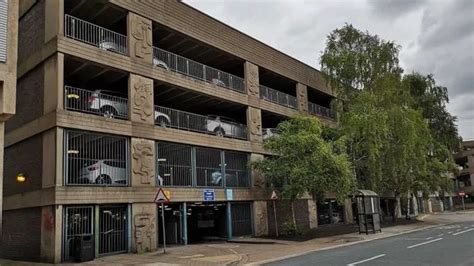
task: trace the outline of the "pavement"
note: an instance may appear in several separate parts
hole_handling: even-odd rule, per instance
[[[465,245],[471,250],[466,254],[474,254],[474,211],[457,211],[447,213],[424,215],[418,217],[422,222],[383,228],[382,233],[365,235],[366,234],[353,233],[317,238],[304,241],[293,241],[255,238],[245,239],[237,239],[233,242],[217,242],[168,247],[165,255],[162,250],[143,254],[121,254],[99,258],[84,264],[137,265],[241,265],[245,264],[256,265],[266,264],[271,265],[314,265],[316,261],[321,265],[344,265],[373,257],[377,255],[386,254],[373,260],[377,264],[384,260],[389,260],[398,254],[394,250],[403,250],[407,246],[438,238],[438,234],[445,234],[442,240],[437,240],[429,245],[435,247],[444,247],[449,244],[459,252],[465,253]],[[0,265],[19,265],[21,262],[0,260]],[[453,234],[462,231],[472,225],[473,230],[454,236]],[[435,254],[441,256],[440,263],[444,257],[443,251]],[[422,251],[421,246],[412,249]],[[448,228],[453,224],[460,227]],[[468,261],[469,258],[460,258]],[[399,254],[405,256],[405,252]],[[432,236],[433,231],[437,233]]]

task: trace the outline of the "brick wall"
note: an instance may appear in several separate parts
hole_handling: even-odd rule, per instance
[[[27,261],[39,260],[40,256],[41,236],[41,208],[27,208],[29,209],[24,209],[8,211],[3,211],[3,228],[2,239],[0,249],[0,254],[1,258],[28,260]]]
[[[45,18],[44,14],[45,0],[41,0],[36,3],[20,20],[19,25],[18,48],[18,62],[21,63],[26,59],[32,54],[40,50],[44,42]]]
[[[37,135],[6,148],[4,155],[5,160],[4,163],[4,182],[3,193],[5,197],[18,193],[36,190],[41,188],[42,184],[41,175],[42,177],[42,135]],[[19,183],[15,180],[18,173],[23,173],[28,177],[25,183]]]
[[[19,80],[18,79],[17,85],[16,110],[16,114],[12,118],[7,121],[5,128],[6,133],[14,129],[39,117],[43,114],[44,77],[44,69],[42,65],[40,65],[28,73]]]

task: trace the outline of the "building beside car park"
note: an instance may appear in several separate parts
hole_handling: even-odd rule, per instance
[[[455,158],[456,162],[459,166],[460,171],[459,175],[455,178],[455,192],[463,191],[470,199],[467,201],[472,201],[474,196],[474,189],[473,185],[474,181],[474,140],[470,140],[468,141],[463,141],[461,147],[460,151],[456,154]]]
[[[249,162],[269,154],[263,147],[263,139],[279,133],[274,129],[279,122],[292,115],[300,113],[317,116],[326,123],[334,124],[334,112],[329,108],[333,97],[320,72],[180,2],[111,0],[89,1],[33,0],[19,2],[18,86],[17,113],[5,126],[5,167],[2,257],[55,263],[124,252],[142,252],[156,249],[163,237],[159,206],[154,202],[158,187],[164,187],[171,199],[164,206],[166,241],[171,244],[186,244],[200,241],[249,235],[262,236],[273,232],[275,223],[270,198],[271,193],[261,176],[249,169]],[[309,198],[300,200],[295,205],[298,225],[302,228],[315,228],[319,224],[352,221],[350,200],[342,207],[328,197],[328,201],[319,204],[321,211],[318,216],[315,202]],[[279,226],[283,223],[288,206],[279,201]],[[4,86],[2,100],[12,104],[15,98],[6,98]],[[25,183],[15,178],[20,172],[26,177]]]
[[[0,0],[0,237],[1,239],[2,225],[2,204],[4,157],[4,137],[5,123],[15,112],[15,105],[17,73],[17,58],[18,24],[18,1]]]

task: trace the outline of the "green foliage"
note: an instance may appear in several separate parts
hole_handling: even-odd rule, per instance
[[[346,25],[342,28],[334,30],[328,37],[326,48],[321,57],[322,71],[326,74],[328,82],[336,91],[338,98],[337,105],[340,115],[339,132],[327,134],[325,138],[342,137],[345,141],[349,158],[352,163],[359,186],[379,192],[393,192],[396,196],[421,191],[428,193],[440,190],[446,190],[450,187],[448,173],[453,171],[454,167],[452,152],[460,144],[455,123],[456,118],[450,115],[445,106],[448,101],[447,89],[436,85],[432,75],[424,76],[413,74],[402,77],[403,70],[398,65],[399,46],[392,42],[382,40],[377,36],[356,29],[351,25]]]
[[[333,191],[338,192],[337,198],[341,203],[351,192],[355,183],[353,172],[350,164],[344,151],[344,138],[339,138],[336,140],[325,140],[322,136],[325,129],[321,123],[317,118],[308,116],[296,116],[279,124],[278,128],[280,132],[278,136],[273,137],[267,140],[264,145],[266,149],[272,152],[275,156],[267,157],[262,160],[253,163],[254,167],[263,173],[268,182],[281,189],[281,193],[283,197],[292,201],[301,197],[308,193],[311,195],[322,195],[328,191]]]
[[[361,90],[366,89],[370,90],[377,78],[386,74],[395,74],[399,75],[403,72],[399,65],[398,55],[400,47],[393,42],[381,40],[377,35],[371,35],[367,32],[363,32],[355,28],[351,24],[347,24],[343,27],[335,30],[328,35],[326,43],[326,47],[321,57],[321,70],[325,75],[331,87],[337,91],[338,99],[346,103],[350,102],[353,97],[357,94],[357,89]]]
[[[281,234],[287,236],[291,236],[300,235],[301,233],[296,225],[292,220],[288,220],[282,224],[282,230]]]

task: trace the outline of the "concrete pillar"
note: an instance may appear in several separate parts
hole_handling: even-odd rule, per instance
[[[155,148],[154,141],[145,139],[132,138],[131,142],[132,148],[132,153],[131,170],[132,168],[131,185],[135,187],[144,186],[155,187]]]
[[[402,217],[401,206],[401,200],[398,196],[396,199],[396,208],[395,206],[396,212],[396,218],[400,218]]]
[[[297,100],[298,106],[298,110],[304,113],[307,113],[308,111],[308,104],[307,87],[306,85],[299,83],[298,82],[296,86]]]
[[[54,128],[47,131],[43,132],[42,137],[43,145],[42,154],[42,158],[52,158],[49,160],[46,159],[42,160],[42,188],[47,188],[56,186],[56,160],[52,159],[56,157],[56,129]]]
[[[311,229],[313,229],[318,227],[317,210],[316,200],[310,199],[308,201],[308,209],[309,227]]]
[[[258,66],[254,64],[247,61],[244,64],[244,77],[246,85],[247,90],[247,94],[259,98],[259,71]]]
[[[63,211],[62,205],[54,205],[50,206],[45,206],[41,207],[41,246],[40,253],[41,261],[55,264],[61,262],[62,238],[62,216]]]
[[[187,203],[185,202],[183,202],[181,206],[182,208],[181,212],[182,214],[181,219],[182,217],[181,223],[182,221],[182,229],[183,227],[182,233],[183,231],[182,239],[182,243],[183,245],[187,245],[188,244],[188,240],[187,219]]]
[[[44,103],[43,114],[47,114],[53,111],[60,109],[64,109],[64,54],[60,53],[56,53],[56,54],[47,59],[43,66],[44,68]]]
[[[229,240],[232,239],[232,218],[231,203],[229,202],[227,202],[226,215],[227,234],[227,237]]]
[[[152,24],[151,20],[145,18],[131,12],[129,11],[127,19],[127,30],[129,54],[131,58],[151,64],[153,56],[152,29]]]
[[[431,199],[426,200],[428,201],[428,209],[429,213],[432,213],[433,212],[432,208],[432,204]]]
[[[253,204],[254,229],[254,235],[257,236],[263,236],[268,235],[268,217],[267,202],[265,201],[254,201]]]
[[[352,202],[350,198],[344,200],[344,220],[345,224],[352,224],[354,219],[353,217]]]
[[[418,206],[417,197],[413,196],[411,198],[413,208],[413,212],[416,217],[419,213],[418,210]]]
[[[4,128],[5,124],[2,120],[2,122],[0,122],[0,244],[2,240],[2,234],[3,230],[2,227],[3,215],[2,217],[3,209],[3,187],[4,159]]]
[[[251,170],[251,179],[253,183],[253,187],[258,188],[265,188],[265,179],[262,173],[259,171],[253,168]],[[261,160],[265,157],[261,154],[257,154],[253,153],[250,156],[250,162],[255,161]]]
[[[138,122],[153,125],[155,120],[154,115],[153,84],[153,80],[140,76],[134,74],[130,74],[129,79],[129,84],[128,88],[129,94],[129,114],[131,122]]]
[[[64,0],[46,0],[45,3],[45,36],[44,43],[47,43],[58,35],[64,35]]]
[[[142,253],[152,251],[157,249],[157,235],[156,230],[157,226],[157,222],[156,218],[158,217],[157,211],[156,204],[152,203],[133,203],[132,206],[132,252]]]
[[[261,110],[253,107],[248,106],[247,111],[247,123],[249,140],[253,142],[261,142],[263,141],[262,132],[262,125]]]

